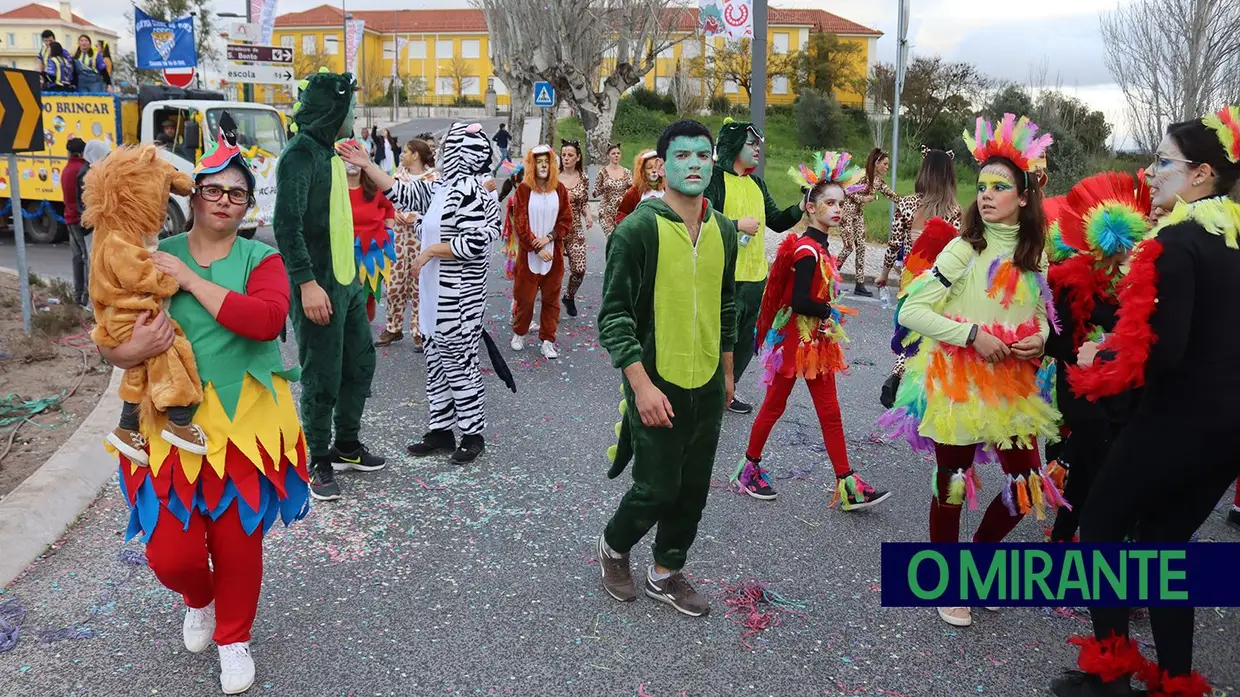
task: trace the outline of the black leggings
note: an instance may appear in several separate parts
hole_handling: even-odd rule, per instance
[[[1081,516],[1080,538],[1083,543],[1121,542],[1135,530],[1137,541],[1145,543],[1186,543],[1208,516],[1240,472],[1240,428],[1205,428],[1169,413],[1168,405],[1149,405],[1147,401],[1124,428],[1093,483]],[[1150,620],[1161,670],[1174,676],[1192,673],[1193,607],[1149,607]],[[1128,636],[1129,608],[1090,608],[1096,638],[1103,639],[1114,634]],[[1168,486],[1175,486],[1174,495],[1168,495]]]
[[[1069,467],[1063,495],[1072,509],[1062,507],[1058,509],[1051,533],[1051,541],[1058,542],[1069,541],[1077,531],[1083,509],[1093,485],[1093,481],[1103,467],[1113,443],[1113,433],[1115,428],[1109,421],[1094,420],[1073,424],[1070,435],[1056,454]],[[1048,458],[1051,448],[1048,444]]]

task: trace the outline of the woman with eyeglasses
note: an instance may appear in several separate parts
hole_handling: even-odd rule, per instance
[[[199,654],[215,642],[219,653],[221,691],[237,695],[252,687],[256,669],[248,648],[263,580],[263,536],[279,517],[287,525],[308,512],[307,450],[290,384],[299,378],[300,367],[284,368],[278,341],[289,311],[290,282],[280,255],[265,243],[237,236],[238,230],[254,198],[254,175],[235,142],[222,135],[216,148],[197,163],[188,232],[161,241],[152,262],[180,285],[167,310],[148,322],[141,316],[128,341],[100,351],[116,367],[129,368],[165,351],[174,340],[173,322],[179,324],[196,354],[204,398],[193,416],[210,443],[206,455],[192,455],[159,439],[162,415],[142,419],[148,467],[120,455],[120,485],[132,512],[127,537],[139,536],[145,543],[149,565],[161,583],[184,599],[183,644],[188,651]]]
[[[564,252],[568,261],[569,277],[562,300],[569,317],[576,317],[578,313],[575,301],[577,292],[584,280],[587,263],[586,231],[593,227],[594,221],[589,208],[589,190],[587,176],[582,169],[582,159],[579,141],[562,140],[560,153],[561,167],[558,180],[567,189],[573,217],[573,225],[564,243]]]
[[[1234,357],[1240,338],[1240,205],[1237,201],[1237,182],[1240,178],[1240,107],[1230,106],[1200,119],[1171,124],[1158,149],[1150,183],[1153,206],[1170,211],[1134,250],[1119,298],[1120,315],[1113,331],[1100,341],[1083,343],[1077,354],[1077,366],[1068,370],[1073,392],[1094,400],[1144,386],[1131,420],[1112,446],[1093,483],[1079,524],[1082,543],[1121,543],[1128,535],[1145,544],[1184,544],[1212,512],[1240,471],[1240,416],[1233,398],[1240,388],[1240,364]],[[1193,669],[1194,607],[1152,606],[1148,609],[1158,661],[1146,659],[1130,636],[1128,607],[1091,607],[1094,635],[1071,640],[1081,647],[1078,668],[1052,681],[1052,692],[1061,697],[1129,694],[1134,673],[1153,697],[1203,697],[1212,691],[1208,681]]]

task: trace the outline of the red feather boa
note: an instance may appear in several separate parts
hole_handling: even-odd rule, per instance
[[[1106,279],[1103,273],[1095,269],[1094,260],[1090,254],[1078,254],[1063,262],[1051,265],[1048,272],[1048,280],[1055,298],[1067,296],[1073,324],[1071,328],[1074,347],[1078,348],[1085,342],[1089,332],[1089,321],[1095,306],[1098,293]]]
[[[1145,379],[1145,367],[1152,345],[1158,340],[1150,326],[1150,319],[1156,307],[1158,276],[1156,263],[1164,248],[1156,237],[1140,243],[1132,255],[1129,272],[1120,286],[1118,319],[1115,330],[1103,347],[1115,353],[1114,360],[1096,361],[1088,367],[1072,366],[1068,367],[1068,378],[1074,392],[1092,401],[1143,386]]]

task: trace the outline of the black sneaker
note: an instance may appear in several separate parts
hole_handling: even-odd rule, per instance
[[[866,287],[863,283],[856,283],[854,289],[854,294],[858,296],[867,297],[873,297],[873,293],[869,290]]]
[[[441,452],[450,453],[456,449],[455,435],[449,430],[434,430],[425,434],[420,441],[409,444],[406,449],[409,454],[416,457],[424,457]]]
[[[472,435],[463,435],[460,445],[452,455],[451,460],[458,464],[466,464],[472,462],[484,452],[485,448],[485,444],[483,436],[479,434]]]
[[[884,408],[891,409],[894,405],[900,382],[901,376],[893,372],[884,382],[881,388],[880,395],[880,402]]]
[[[710,607],[705,597],[699,595],[681,572],[677,572],[665,579],[657,581],[652,578],[649,568],[645,575],[645,594],[652,598],[668,604],[683,614],[694,617],[699,617],[709,614]]]
[[[563,303],[565,306],[568,316],[573,317],[579,316],[575,302],[575,299],[566,296],[562,298]]]
[[[340,450],[335,446],[331,447],[330,454],[333,468],[338,471],[354,470],[364,472],[370,472],[383,469],[386,465],[385,458],[373,454],[363,445],[359,445],[358,449],[347,453]]]
[[[1134,689],[1131,685],[1129,674],[1122,676],[1118,679],[1108,682],[1103,681],[1098,675],[1091,674],[1076,670],[1070,670],[1051,681],[1051,692],[1058,697],[1147,697],[1148,691],[1141,689]]]
[[[734,396],[731,402],[728,406],[728,410],[734,413],[743,414],[750,414],[753,410],[753,406]]]
[[[1234,507],[1229,512],[1227,519],[1227,524],[1231,527],[1237,530],[1240,530],[1240,511]]]
[[[330,460],[311,464],[310,473],[310,494],[314,499],[322,501],[333,501],[341,498],[341,490],[334,478],[334,469]]]
[[[847,511],[853,511],[866,509],[872,507],[881,503],[891,496],[890,492],[871,488],[867,486],[855,494],[850,492],[841,505],[842,510]]]

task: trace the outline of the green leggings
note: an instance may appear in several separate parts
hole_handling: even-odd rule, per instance
[[[653,527],[658,526],[653,546],[653,558],[658,565],[675,571],[683,568],[706,502],[718,443],[725,396],[722,369],[707,384],[694,390],[679,389],[656,378],[656,384],[669,400],[675,415],[672,428],[649,428],[642,425],[631,388],[625,385],[627,431],[633,448],[632,484],[606,528],[604,535],[608,545],[617,552],[627,554]]]
[[[298,345],[299,361],[302,367],[300,408],[302,424],[311,459],[327,458],[332,440],[333,413],[336,441],[341,442],[357,441],[366,400],[369,396],[376,363],[376,354],[366,309],[366,294],[359,282],[344,286],[331,280],[321,284],[328,293],[332,311],[329,325],[319,325],[309,320],[302,309],[299,288],[293,287],[290,312]]]
[[[755,354],[755,332],[766,283],[765,279],[761,281],[736,281],[734,297],[737,325],[737,339],[734,350],[734,382],[738,385],[742,376]]]

